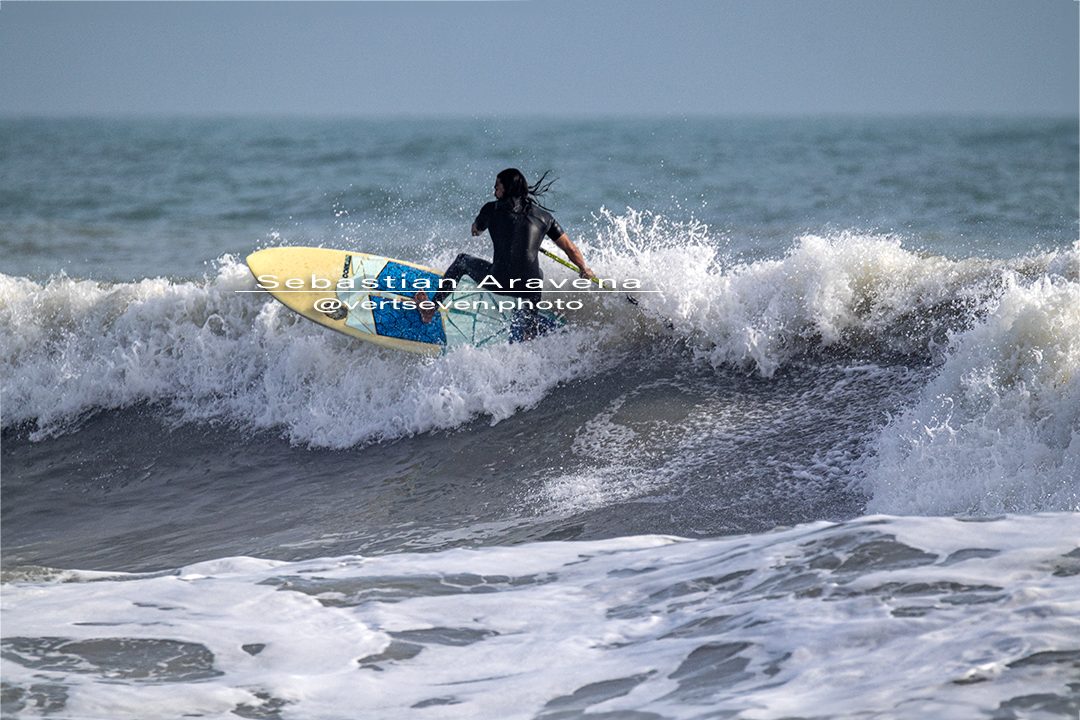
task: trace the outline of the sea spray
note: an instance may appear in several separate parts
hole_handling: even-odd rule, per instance
[[[905,247],[903,237],[847,230],[827,235],[807,234],[797,238],[779,258],[735,261],[728,256],[722,238],[711,238],[708,227],[696,221],[676,222],[658,215],[630,210],[624,216],[606,211],[598,216],[586,249],[598,259],[594,264],[617,277],[642,277],[645,290],[637,296],[641,316],[652,321],[657,335],[673,335],[714,366],[741,367],[768,378],[795,359],[826,353],[871,357],[907,358],[919,362],[940,360],[950,332],[970,327],[1005,289],[1009,276],[1031,282],[1045,275],[1076,278],[1080,246],[1004,260],[978,258],[952,259]],[[612,296],[605,307],[627,315]]]
[[[877,442],[875,456],[869,460],[860,484],[871,497],[869,509],[882,512],[929,514],[1032,512],[1048,510],[1080,511],[1080,282],[1045,278],[1025,287],[1014,279],[986,318],[972,328],[955,336],[944,365],[910,408],[892,420]]]

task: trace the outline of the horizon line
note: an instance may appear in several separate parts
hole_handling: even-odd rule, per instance
[[[150,120],[161,119],[220,120],[239,119],[352,120],[386,121],[403,120],[513,121],[528,120],[626,120],[763,119],[924,119],[941,118],[972,119],[976,118],[1011,119],[1080,119],[1078,111],[948,110],[905,111],[814,111],[810,112],[762,111],[620,112],[512,113],[481,114],[458,112],[398,112],[394,113],[273,111],[184,111],[168,112],[146,111],[34,111],[20,112],[0,111],[0,120]]]

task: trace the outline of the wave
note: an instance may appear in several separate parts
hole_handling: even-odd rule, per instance
[[[1001,296],[1051,277],[1075,285],[1077,248],[1011,260],[951,260],[906,250],[897,238],[851,233],[801,237],[781,259],[727,262],[702,225],[669,223],[663,217],[633,212],[602,217],[595,237],[582,240],[591,264],[612,277],[642,279],[636,308],[618,294],[595,295],[595,302],[572,317],[568,331],[523,345],[457,350],[434,360],[408,356],[361,343],[308,323],[266,296],[249,292],[255,285],[244,263],[228,255],[218,259],[215,275],[196,282],[158,278],[111,284],[59,276],[42,283],[0,274],[0,315],[3,428],[25,428],[34,441],[74,430],[92,413],[142,404],[159,404],[180,421],[222,422],[283,432],[292,442],[339,449],[459,426],[482,418],[494,423],[536,405],[558,385],[609,371],[628,359],[675,349],[677,362],[740,368],[767,378],[799,358],[838,354],[870,358],[899,355],[924,361],[950,352],[950,336],[979,324]]]

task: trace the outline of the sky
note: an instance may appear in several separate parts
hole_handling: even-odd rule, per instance
[[[603,116],[903,114],[1077,115],[1080,20],[1077,0],[490,0],[305,2],[57,2],[0,0],[0,115],[312,115]]]

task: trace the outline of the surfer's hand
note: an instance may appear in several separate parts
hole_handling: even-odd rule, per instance
[[[582,266],[579,271],[579,276],[582,278],[592,280],[596,279],[596,275],[591,269],[586,266]]]
[[[480,232],[474,222],[471,227],[471,235],[475,237],[475,236],[479,236]]]

